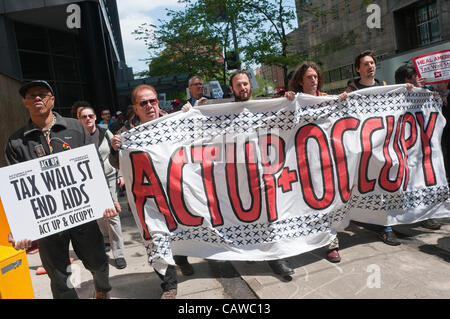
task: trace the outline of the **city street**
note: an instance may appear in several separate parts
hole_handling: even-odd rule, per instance
[[[326,261],[326,247],[289,258],[289,262],[295,271],[291,281],[286,281],[273,273],[266,262],[237,262],[208,260],[189,257],[196,273],[189,277],[184,276],[178,270],[179,282],[177,299],[367,299],[412,299],[421,298],[445,299],[450,297],[450,218],[440,220],[443,224],[442,229],[435,231],[427,230],[418,224],[394,226],[394,228],[403,245],[397,246],[389,246],[381,242],[374,233],[352,224],[343,233],[339,233],[342,262],[335,264]],[[161,292],[159,279],[147,262],[145,250],[131,214],[127,209],[126,198],[121,196],[121,203],[123,210],[121,217],[125,246],[125,255],[128,265],[125,269],[119,270],[115,268],[114,260],[110,258],[111,299],[159,299]],[[40,265],[39,254],[27,255],[36,299],[51,299],[50,282],[47,275],[36,275],[35,271]],[[71,255],[74,259],[75,270],[80,274],[81,282],[77,290],[80,298],[92,298],[94,291],[91,274],[83,267],[81,262],[71,249]]]

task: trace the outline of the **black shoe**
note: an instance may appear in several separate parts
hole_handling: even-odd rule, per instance
[[[109,243],[105,243],[104,245],[105,249],[105,252],[109,252],[111,250],[110,245]]]
[[[388,244],[386,245],[396,246],[401,244],[397,237],[395,235],[393,231],[389,231],[387,232],[383,232],[379,234],[380,239],[385,243]]]
[[[427,228],[425,229],[435,230],[439,230],[441,228],[441,224],[434,219],[429,219],[427,220],[426,220],[421,223],[422,227]]]
[[[126,268],[127,264],[125,259],[123,258],[117,258],[116,260],[115,258],[116,268],[118,269],[122,269]]]
[[[271,267],[275,274],[281,275],[283,277],[289,276],[294,274],[295,273],[293,269],[289,267],[288,262],[285,260],[275,260],[273,261],[269,261],[268,263],[270,267]]]

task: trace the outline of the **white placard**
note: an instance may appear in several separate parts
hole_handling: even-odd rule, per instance
[[[101,218],[106,208],[114,208],[113,203],[99,159],[94,144],[85,146],[9,166],[0,169],[0,179],[2,183],[0,190],[0,195],[13,236],[16,241],[24,239],[36,240],[80,225]]]
[[[420,56],[413,59],[414,64],[417,72],[420,78],[426,78],[426,83],[433,84],[450,81],[450,50],[444,50]]]

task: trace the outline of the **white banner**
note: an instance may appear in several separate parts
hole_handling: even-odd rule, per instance
[[[445,121],[441,113],[442,101],[423,88],[406,91],[404,84],[354,91],[341,103],[336,96],[315,97],[299,93],[293,102],[283,98],[211,105],[195,108],[186,113],[178,112],[144,124],[122,134],[121,169],[126,182],[127,193],[134,216],[148,247],[151,265],[163,273],[168,262],[173,264],[172,255],[185,255],[205,258],[235,260],[270,260],[296,255],[329,244],[338,230],[347,226],[350,219],[385,225],[411,223],[432,217],[450,217],[449,192],[445,176],[440,140]]]
[[[99,158],[94,144],[85,146],[5,167],[0,169],[0,179],[3,183],[0,189],[0,195],[12,234],[15,240],[29,239],[34,240],[48,236],[103,217],[105,209],[114,207]]]
[[[426,83],[433,84],[450,81],[450,50],[445,50],[428,54],[413,58],[414,65],[419,77],[426,79]]]

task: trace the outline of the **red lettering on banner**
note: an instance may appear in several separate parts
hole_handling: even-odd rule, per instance
[[[389,146],[390,144],[395,122],[394,116],[386,116],[387,129],[387,133],[383,149],[383,153],[385,157],[385,163],[380,173],[379,182],[380,187],[385,190],[392,192],[397,191],[401,186],[403,180],[404,168],[404,160],[403,155],[399,147],[399,139],[401,128],[402,118],[401,115],[397,122],[397,127],[395,135],[393,142],[393,147],[398,159],[398,166],[397,177],[392,181],[389,179],[390,171],[393,166],[393,161],[390,155],[389,150]]]
[[[268,217],[268,221],[274,221],[278,219],[278,214],[276,206],[276,189],[275,174],[281,170],[285,161],[285,143],[280,137],[273,135],[267,135],[259,137],[259,145],[261,152],[263,171],[263,176],[265,187],[265,194]],[[270,154],[276,156],[275,160],[269,160],[268,156],[269,154],[269,147],[272,147],[276,150]]]
[[[295,170],[291,170],[287,167],[285,168],[284,168],[278,179],[278,183],[281,188],[283,193],[287,192],[292,191],[292,183],[298,181],[297,173]]]
[[[404,155],[405,171],[405,179],[403,189],[406,190],[409,179],[409,167],[407,159],[408,159],[408,150],[416,143],[417,139],[417,131],[415,117],[410,113],[406,113],[403,118],[400,139],[401,144]],[[405,139],[406,129],[406,123],[408,123],[410,128],[410,134],[408,138],[409,139]]]
[[[192,147],[191,151],[192,155],[193,162],[197,163],[201,163],[202,171],[202,177],[209,210],[212,220],[212,226],[218,226],[223,225],[223,219],[220,211],[215,183],[214,174],[214,164],[213,162],[218,160],[221,158],[220,154],[220,150],[219,146],[200,146],[198,147]]]
[[[167,181],[168,192],[170,201],[174,214],[178,222],[187,226],[200,226],[203,222],[203,217],[195,216],[190,213],[185,205],[183,193],[183,168],[187,161],[186,151],[184,147],[179,147],[173,154],[170,160]]]
[[[361,132],[361,141],[362,151],[359,170],[359,184],[358,182],[359,192],[362,194],[367,193],[373,190],[376,182],[375,180],[369,180],[367,176],[368,168],[370,159],[372,155],[372,142],[371,138],[373,133],[376,131],[384,128],[382,118],[380,117],[373,117],[375,118],[370,118],[364,121],[362,125]]]
[[[226,154],[227,158],[226,169],[226,179],[228,191],[228,195],[233,210],[239,220],[245,222],[252,222],[258,219],[261,213],[261,189],[259,172],[256,157],[255,145],[250,142],[245,142],[245,165],[247,173],[247,179],[249,187],[249,192],[251,199],[251,204],[248,209],[244,209],[240,195],[237,168],[236,143],[226,145]]]
[[[433,165],[432,160],[431,139],[434,132],[437,117],[439,113],[435,112],[430,113],[430,117],[426,126],[424,122],[424,116],[422,112],[418,112],[415,114],[417,120],[419,124],[423,158],[422,160],[423,168],[425,183],[427,186],[436,185],[436,178]]]
[[[151,237],[145,220],[145,211],[144,207],[148,198],[153,198],[154,199],[159,210],[164,216],[169,230],[173,230],[176,229],[177,225],[170,212],[166,197],[159,179],[152,162],[150,155],[144,152],[131,152],[130,156],[133,172],[133,180],[132,191],[135,198],[136,207],[140,222],[143,229],[143,238],[148,241]]]
[[[355,130],[358,128],[360,121],[355,118],[345,118],[337,121],[334,125],[332,129],[331,137],[332,143],[332,147],[336,164],[338,181],[339,190],[341,199],[345,203],[350,199],[351,191],[349,185],[350,181],[349,180],[348,165],[344,147],[343,144],[343,136],[345,132],[351,130]]]
[[[331,205],[334,198],[335,193],[333,168],[331,159],[330,152],[325,134],[320,127],[314,124],[309,124],[300,128],[297,132],[295,140],[297,159],[297,163],[304,199],[306,204],[315,209],[323,209]],[[322,174],[323,186],[323,194],[322,198],[318,198],[315,193],[311,177],[310,163],[308,161],[307,143],[309,139],[315,139],[319,147],[321,170],[318,174]]]

